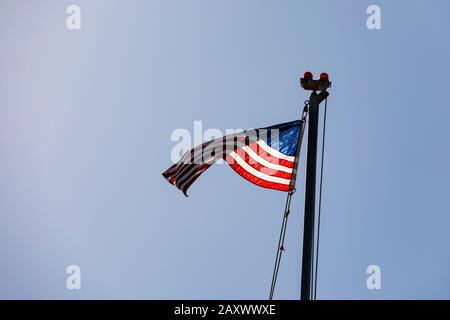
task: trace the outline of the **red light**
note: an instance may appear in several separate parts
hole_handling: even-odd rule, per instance
[[[312,80],[313,78],[313,74],[310,72],[308,71],[304,73],[304,77],[303,78],[308,80]]]
[[[321,73],[320,76],[320,80],[324,80],[328,81],[329,79],[329,77],[327,73]]]

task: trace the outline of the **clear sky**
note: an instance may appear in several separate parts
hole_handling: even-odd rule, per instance
[[[208,1],[204,0],[176,1],[47,1],[1,0],[0,11],[0,298],[33,298],[265,299],[268,295],[285,196],[282,192],[258,188],[241,178],[225,165],[215,165],[192,185],[188,199],[162,178],[161,173],[171,165],[172,131],[180,127],[192,131],[195,120],[202,120],[204,129],[255,128],[298,119],[307,93],[299,89],[299,76],[305,71],[328,72],[333,83],[329,100],[319,273],[317,295],[319,299],[369,299],[450,298],[450,213],[449,126],[450,112],[446,98],[450,50],[450,3],[444,0],[422,1]],[[281,299],[299,298],[305,164],[302,160],[288,227],[286,245],[275,296]],[[66,266],[78,264],[82,271],[82,290],[66,289]],[[72,3],[81,7],[81,30],[66,29],[66,7]],[[368,290],[366,268],[371,264],[380,265],[382,290]],[[380,5],[382,30],[369,30],[366,26],[368,5]]]

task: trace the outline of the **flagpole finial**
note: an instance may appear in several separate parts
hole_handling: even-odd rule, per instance
[[[329,77],[327,73],[321,73],[319,79],[315,80],[313,79],[313,75],[311,71],[306,71],[303,76],[300,80],[300,84],[303,89],[310,91],[326,91],[330,86],[331,88],[331,82],[329,81]]]

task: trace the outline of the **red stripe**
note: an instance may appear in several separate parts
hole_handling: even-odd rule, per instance
[[[289,168],[294,168],[294,162],[287,160],[278,158],[278,157],[269,154],[256,143],[251,143],[253,144],[249,144],[249,147],[256,153],[261,157],[268,161],[272,163],[277,164],[288,167]]]
[[[270,168],[267,167],[261,164],[254,159],[246,152],[241,147],[234,152],[236,153],[249,165],[258,171],[259,171],[270,176],[278,177],[286,179],[291,179],[292,177],[292,173],[288,173],[283,171]],[[231,159],[235,162],[236,162],[232,157]]]
[[[272,182],[267,181],[257,177],[253,175],[247,171],[237,163],[234,159],[227,155],[226,160],[235,171],[242,177],[254,184],[265,188],[273,189],[283,191],[289,191],[290,187],[290,185],[288,185]]]

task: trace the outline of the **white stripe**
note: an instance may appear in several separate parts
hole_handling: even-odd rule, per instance
[[[246,146],[241,148],[243,150],[253,159],[262,165],[271,169],[282,171],[288,173],[292,173],[292,168],[273,163],[272,163],[261,157],[249,147],[247,146]]]
[[[231,151],[230,155],[240,166],[248,172],[257,177],[266,181],[278,183],[288,185],[290,184],[291,180],[286,179],[272,176],[263,173],[255,169],[246,163],[237,153]]]
[[[266,144],[263,140],[258,140],[257,143],[263,150],[272,155],[281,159],[287,160],[293,162],[295,161],[295,157],[291,156],[288,156],[282,153]]]

